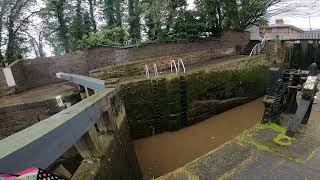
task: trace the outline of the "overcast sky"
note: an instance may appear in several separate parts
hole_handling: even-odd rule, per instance
[[[281,14],[271,18],[270,17],[269,24],[273,24],[275,23],[275,19],[280,18],[284,19],[285,24],[290,24],[305,30],[309,30],[309,23],[308,12],[312,12],[307,10],[302,10],[302,11],[298,13],[300,15]],[[288,1],[292,2],[296,1],[297,2],[293,4],[299,4],[303,3],[303,5],[310,5],[312,9],[314,9],[312,11],[317,13],[318,14],[310,13],[312,30],[313,29],[320,29],[320,5],[320,0],[282,0],[284,1]],[[187,0],[188,4],[188,9],[193,9],[194,7],[194,0]],[[45,51],[47,55],[48,56],[52,56],[50,47],[46,44],[45,47]],[[318,5],[311,5],[310,1],[315,1]],[[42,23],[41,22],[38,18],[33,21],[40,23]],[[29,57],[35,56],[31,53],[30,55],[29,53]],[[44,5],[41,3],[37,4],[40,5]],[[38,0],[38,2],[41,1],[42,0]]]

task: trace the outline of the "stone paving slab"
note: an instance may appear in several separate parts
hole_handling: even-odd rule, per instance
[[[24,92],[17,94],[9,96],[6,96],[0,97],[0,107],[12,106],[13,105],[27,103],[52,99],[55,99],[55,97],[60,95],[64,96],[68,96],[77,93],[77,88],[76,90],[75,86],[68,82],[65,82],[61,83],[53,84],[36,88],[28,90]]]

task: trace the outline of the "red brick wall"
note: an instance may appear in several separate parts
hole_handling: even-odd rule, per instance
[[[18,65],[21,63],[16,63],[12,68],[13,73],[19,90],[23,90],[41,86],[55,83],[63,81],[55,77],[57,72],[61,72],[78,74],[83,75],[88,75],[89,70],[86,61],[84,52],[80,52],[76,53],[73,53],[62,56],[51,57],[45,58],[41,58],[29,60],[22,60],[23,66]]]
[[[179,43],[157,44],[151,44],[140,47],[130,48],[95,47],[89,49],[85,52],[71,53],[66,55],[46,58],[41,58],[23,61],[23,67],[18,65],[13,67],[14,75],[18,85],[18,90],[23,90],[59,82],[62,82],[55,77],[57,72],[73,73],[83,75],[88,75],[90,70],[105,67],[111,65],[120,65],[148,60],[152,60],[158,64],[166,64],[170,58],[184,58],[187,64],[203,60],[226,56],[224,55],[224,49],[239,49],[239,47],[244,47],[249,43],[250,34],[247,32],[225,31],[220,39],[199,41],[191,43]]]
[[[0,88],[3,87],[7,86],[6,80],[4,75],[3,70],[4,69],[0,68]]]
[[[121,48],[99,47],[92,48],[88,49],[87,54],[87,59],[90,70],[99,68],[104,67],[110,65],[119,65],[129,63],[131,62],[144,60],[169,56],[174,56],[187,53],[199,52],[203,52],[222,49],[231,48],[237,49],[239,47],[245,47],[249,42],[250,36],[251,35],[247,32],[225,31],[221,39],[213,40],[207,40],[199,41],[191,43],[177,43],[157,44],[153,44],[145,45],[141,47],[129,48]]]
[[[90,71],[90,76],[96,78],[104,80],[111,78],[119,78],[144,74],[144,65],[148,65],[152,74],[153,70],[153,63],[156,62],[157,66],[159,72],[171,68],[170,64],[170,60],[174,60],[183,59],[185,65],[189,65],[203,62],[213,60],[217,58],[223,57],[227,55],[235,55],[235,48],[228,48],[226,49],[212,50],[193,52],[176,55],[168,56],[163,56],[156,58],[147,59],[140,61],[135,61],[131,63],[118,65],[110,65],[103,68],[95,69]]]

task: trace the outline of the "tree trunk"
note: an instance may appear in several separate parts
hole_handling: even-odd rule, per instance
[[[40,32],[39,36],[38,37],[38,48],[39,56],[41,57],[45,57],[45,55],[43,47],[43,32]]]
[[[67,34],[68,32],[65,19],[64,20],[64,16],[63,12],[65,0],[61,0],[57,3],[56,8],[56,16],[58,20],[59,26],[59,36],[63,45],[65,52],[65,53],[69,53],[70,51],[69,43],[69,39]]]
[[[116,23],[115,21],[116,26],[121,27],[122,25],[122,13],[121,4],[122,0],[116,0],[114,3],[114,7],[115,5],[114,9],[115,15],[114,14],[116,21],[115,19]]]
[[[93,5],[94,7],[94,3],[93,1],[95,0],[88,0],[89,5],[90,17],[92,25],[93,31],[93,32],[97,32],[97,27],[94,14],[94,9]]]
[[[12,9],[10,12],[10,13],[9,17],[7,31],[8,29],[8,40],[6,52],[6,62],[9,63],[13,62],[15,60],[14,57],[14,45],[15,41],[14,26],[14,14]]]
[[[137,12],[138,0],[130,0],[128,1],[129,17],[129,27],[130,25],[129,31],[130,37],[133,44],[139,42],[141,38],[140,21],[140,16],[139,12]]]
[[[104,3],[105,1],[104,6],[105,6],[104,9],[105,16],[107,20],[107,23],[108,27],[112,27],[115,23],[114,10],[114,0],[105,0]]]
[[[6,7],[6,5],[4,1],[2,0],[0,4],[1,5],[0,8],[1,6],[0,13],[0,67],[4,61],[4,58],[1,51],[2,41],[2,36],[3,22],[3,18]]]

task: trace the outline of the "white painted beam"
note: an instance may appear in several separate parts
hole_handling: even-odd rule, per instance
[[[4,139],[0,140],[0,172],[11,173],[15,173],[31,167],[46,168],[50,165],[82,137],[85,133],[89,131],[99,119],[103,118],[103,113],[102,111],[111,106],[110,103],[110,97],[114,96],[116,92],[112,89],[105,90],[89,97],[75,105],[32,126]]]

